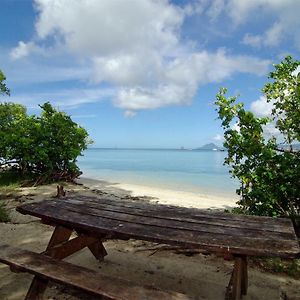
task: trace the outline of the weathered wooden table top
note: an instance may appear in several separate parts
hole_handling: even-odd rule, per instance
[[[67,227],[92,234],[114,238],[130,238],[180,246],[187,248],[194,248],[207,250],[213,252],[229,253],[234,255],[261,256],[276,256],[288,258],[296,257],[300,252],[299,246],[291,220],[283,218],[276,219],[268,217],[242,216],[226,213],[187,208],[175,207],[148,203],[143,201],[113,200],[81,196],[77,198],[69,198],[46,200],[41,202],[21,205],[17,209],[20,213],[32,215],[40,218],[46,222]]]

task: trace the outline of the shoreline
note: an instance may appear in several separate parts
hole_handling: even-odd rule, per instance
[[[105,180],[101,180],[83,176],[76,181],[93,190],[106,190],[116,195],[121,195],[128,194],[133,197],[146,197],[152,202],[161,204],[204,209],[219,209],[217,210],[231,209],[235,206],[239,196],[231,197],[227,194],[223,196],[204,193],[190,192],[184,191],[177,189],[164,188],[145,185],[117,182],[113,182]]]

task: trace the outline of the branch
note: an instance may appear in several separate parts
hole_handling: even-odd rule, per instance
[[[300,152],[299,150],[288,149],[276,148],[275,149],[276,151],[284,153],[299,154]]]

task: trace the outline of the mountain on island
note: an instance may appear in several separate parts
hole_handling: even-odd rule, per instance
[[[213,143],[210,143],[206,144],[201,147],[193,149],[194,150],[207,150],[218,151],[222,151],[225,149],[222,147],[218,146]]]

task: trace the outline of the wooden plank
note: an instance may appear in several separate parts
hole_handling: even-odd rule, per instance
[[[67,228],[62,226],[56,226],[53,233],[47,246],[47,250],[59,244],[68,240],[69,240],[73,230]]]
[[[46,290],[48,283],[47,279],[35,276],[33,279],[29,289],[26,296],[25,295],[25,300],[31,300],[42,299],[43,297],[44,291]],[[57,226],[54,230],[47,247],[47,251],[48,250],[57,245],[69,239],[73,231],[69,229],[62,226]]]
[[[190,297],[179,293],[173,292],[166,292],[150,287],[140,287],[128,281],[117,278],[112,278],[101,274],[95,271],[51,258],[43,255],[2,245],[0,248],[0,262],[16,267],[23,271],[31,273],[44,279],[48,279],[58,283],[65,284],[85,291],[95,295],[102,295],[110,299],[121,300],[127,299],[136,300],[144,299],[153,300],[161,299],[180,300],[186,300]],[[29,300],[36,299],[38,298],[33,298]]]
[[[276,232],[276,234],[280,235],[281,233],[291,235],[295,239],[296,237],[291,221],[287,219],[286,225],[284,226],[274,224],[274,220],[271,218],[269,226],[265,225],[264,226],[256,221],[254,222],[242,222],[235,220],[228,220],[228,216],[226,220],[221,220],[215,217],[214,216],[214,220],[210,214],[209,218],[203,217],[197,217],[197,218],[189,216],[182,217],[176,209],[171,212],[160,212],[158,211],[154,213],[148,207],[143,210],[134,208],[127,208],[115,206],[111,206],[94,203],[92,204],[89,202],[84,202],[72,199],[69,199],[61,203],[62,206],[65,203],[72,203],[80,205],[86,207],[91,207],[97,209],[103,208],[103,210],[112,211],[117,211],[140,216],[148,216],[152,218],[171,220],[178,221],[186,223],[192,223],[204,225],[211,225],[216,227],[221,226],[228,228],[233,232],[236,228],[254,232],[259,231],[256,235],[260,235],[261,232],[266,232],[267,236],[271,232]],[[16,208],[20,212],[26,214],[30,213],[31,208],[37,206],[34,204],[29,204]],[[40,205],[47,205],[47,201]],[[281,239],[284,237],[281,236],[277,237]],[[52,199],[50,202],[54,203]],[[233,216],[230,213],[229,216]],[[283,222],[279,222],[280,224]]]
[[[113,226],[111,225],[116,223],[110,222],[108,221],[116,221],[118,228],[119,227],[130,229],[129,227],[138,228],[138,224],[128,223],[123,221],[107,219],[102,218],[101,222],[101,226],[102,225],[108,222],[109,226],[106,227],[109,229]],[[277,241],[277,239],[272,240],[268,239],[264,239],[263,241],[267,249],[269,249],[271,245],[273,248],[281,245],[285,247],[289,244],[288,241],[284,241],[284,243],[281,241]],[[236,242],[236,238],[232,237],[232,238],[226,236],[214,234],[213,236],[214,240],[219,240],[221,243],[224,239],[226,242],[226,246],[233,239],[234,239],[232,246]],[[250,243],[254,244],[255,248],[259,246],[258,244],[262,242],[259,238],[257,239],[244,237],[239,240],[244,244]],[[65,210],[62,206],[60,212],[64,211],[64,215],[68,214],[68,219],[78,220],[79,216],[75,213],[69,210]],[[93,216],[89,215],[84,215],[85,220],[86,220],[87,224],[94,221],[94,224],[97,220],[96,216],[93,221]],[[54,205],[52,208],[49,203],[46,210],[48,214],[51,210],[51,208],[56,211],[57,206]],[[201,233],[200,237],[203,238],[207,237],[207,238],[211,239],[213,235],[209,234]],[[188,233],[196,238],[197,233],[193,232]],[[169,228],[158,228],[164,231]],[[130,230],[125,231],[121,230],[125,233],[130,233]],[[83,217],[81,213],[80,215],[81,221]],[[180,232],[183,234],[188,232],[184,232]],[[144,229],[147,229],[143,224]],[[151,227],[151,230],[155,228]],[[170,230],[169,233],[173,233]],[[176,230],[177,232],[181,230]],[[149,232],[150,228],[148,228]]]
[[[35,277],[31,284],[26,296],[25,295],[25,300],[43,300],[43,295],[47,287],[48,283],[48,279],[46,278],[40,278],[36,276]],[[15,267],[19,268],[20,271],[24,271],[25,270],[21,267],[15,264],[11,264],[11,267]],[[1,257],[0,260],[1,262]]]
[[[96,259],[100,261],[103,261],[105,256],[109,255],[108,254],[102,242],[105,240],[105,236],[101,237],[99,235],[96,237],[92,237],[94,238],[94,242],[88,245],[88,247],[91,252]],[[77,231],[77,234],[80,235],[88,235],[84,233],[82,233],[84,232]]]
[[[107,252],[101,240],[97,240],[96,242],[88,246],[88,247],[94,256],[94,257],[100,261],[103,261],[105,256],[107,255]]]
[[[266,226],[266,229],[274,230],[273,227],[277,232],[281,227],[283,230],[287,227],[290,233],[291,219],[283,218],[278,218],[247,216],[245,215],[241,216],[222,212],[213,212],[208,210],[204,210],[180,207],[159,205],[157,204],[141,203],[137,201],[124,201],[126,202],[111,200],[110,201],[103,199],[84,197],[83,196],[79,198],[70,198],[62,199],[62,202],[77,201],[86,205],[87,207],[91,205],[118,208],[127,208],[134,211],[139,211],[147,215],[162,215],[163,218],[174,217],[184,220],[186,219],[195,221],[199,220],[216,221],[221,222],[224,224],[228,224],[228,222],[232,222],[232,224],[243,224],[247,226],[259,225],[258,229]],[[27,213],[22,211],[31,205],[31,204],[20,205],[17,209],[22,213]],[[43,203],[54,200],[49,200],[38,203],[33,203],[32,205],[43,205]]]
[[[66,201],[66,203],[72,203],[98,209],[112,211],[128,213],[141,216],[180,221],[198,224],[205,224],[221,226],[233,228],[249,228],[252,230],[256,230],[276,232],[289,233],[289,234],[294,232],[291,229],[291,221],[285,219],[284,225],[280,224],[283,222],[279,222],[274,223],[277,219],[271,218],[271,223],[262,224],[255,220],[251,220],[247,219],[243,221],[231,219],[232,214],[222,213],[230,216],[225,218],[221,218],[223,217],[203,213],[203,216],[197,215],[196,217],[191,214],[182,216],[175,208],[165,211],[153,210],[152,207],[156,205],[149,205],[142,208],[138,207],[134,207],[134,204],[124,206],[123,204],[118,205],[114,204],[106,204],[89,201],[88,202],[81,200],[69,198]]]
[[[235,260],[233,273],[232,292],[232,300],[240,300],[242,296],[242,285],[243,267],[243,261],[241,257],[236,257]]]
[[[240,227],[221,226],[221,225],[207,223],[205,222],[201,224],[182,220],[177,220],[161,218],[156,216],[145,216],[142,214],[131,213],[130,209],[123,211],[118,209],[114,210],[102,209],[95,207],[86,207],[83,203],[77,204],[71,200],[65,203],[55,202],[51,202],[51,205],[57,205],[58,208],[64,208],[74,212],[81,212],[87,215],[102,217],[139,224],[158,226],[171,228],[210,233],[216,233],[233,236],[242,237],[250,237],[263,239],[264,238],[270,238],[284,240],[288,240],[295,239],[295,232],[284,233],[271,231],[266,231],[259,229]]]
[[[248,286],[248,268],[247,257],[242,257],[242,276],[241,289],[241,293],[242,295],[246,295],[247,294]]]
[[[74,197],[65,199],[66,203],[70,200],[80,201],[81,202],[88,206],[91,204],[111,206],[119,208],[123,207],[141,211],[144,213],[148,213],[153,215],[153,211],[164,216],[163,217],[171,216],[175,216],[183,219],[186,217],[190,219],[194,219],[196,221],[200,218],[206,219],[214,221],[218,220],[219,222],[224,221],[223,223],[227,224],[228,221],[237,224],[245,224],[249,226],[259,224],[260,228],[265,226],[272,230],[274,225],[276,229],[277,230],[281,228],[276,228],[278,226],[284,229],[285,227],[290,228],[291,220],[286,218],[277,218],[265,217],[261,216],[259,217],[255,216],[239,215],[215,211],[204,210],[191,208],[180,207],[156,204],[146,202],[138,201],[114,200],[91,197],[79,196],[81,197]]]
[[[123,234],[131,238],[142,239],[162,243],[178,245],[189,248],[199,248],[215,252],[249,255],[291,257],[293,257],[299,253],[299,248],[297,240],[283,241],[272,239],[239,238],[227,236],[220,234],[199,233],[186,230],[174,229],[153,226],[149,226],[102,218],[92,216],[79,213],[72,212],[62,207],[58,210],[56,205],[51,206],[51,200],[41,206],[33,205],[27,210],[31,214],[42,218],[46,218],[59,224],[79,230],[85,230],[92,233],[105,234]]]
[[[72,239],[57,245],[50,248],[48,247],[46,251],[42,253],[42,254],[58,259],[63,259],[79,251],[84,248],[92,245],[99,241],[95,238],[84,235],[79,236]]]

